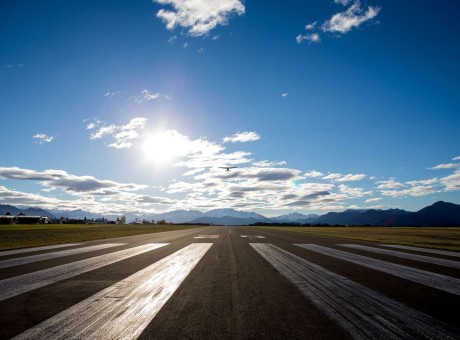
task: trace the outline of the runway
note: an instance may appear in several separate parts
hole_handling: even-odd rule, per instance
[[[250,227],[204,227],[192,229],[64,245],[0,252],[0,339],[297,339],[373,339],[377,338],[460,339],[460,271],[458,253],[344,240]]]

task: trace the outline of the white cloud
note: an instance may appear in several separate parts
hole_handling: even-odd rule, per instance
[[[411,186],[424,185],[431,185],[435,184],[439,182],[438,178],[431,178],[433,179],[421,180],[414,181],[410,181],[404,182],[407,184]]]
[[[304,176],[310,178],[314,178],[324,176],[324,174],[320,172],[315,170],[312,170],[304,174]]]
[[[281,96],[283,97],[287,97],[288,95],[288,94],[286,91],[284,94],[283,92]]]
[[[121,93],[121,91],[117,91],[119,92],[106,92],[104,95],[104,97],[112,98]]]
[[[95,129],[96,128],[104,124],[105,123],[97,119],[93,118],[88,118],[83,120],[83,123],[87,123],[86,125],[86,129],[89,130]]]
[[[299,170],[284,168],[246,168],[242,169],[238,168],[231,171],[217,171],[211,172],[195,177],[195,179],[218,179],[226,181],[230,180],[231,181],[252,180],[260,182],[266,182],[289,181],[294,179],[300,175],[300,171]]]
[[[437,192],[437,190],[432,186],[414,186],[412,187],[407,189],[401,190],[382,190],[381,193],[386,196],[397,197],[402,197],[411,196],[415,197],[424,196]]]
[[[350,187],[344,184],[340,184],[339,187],[339,192],[344,194],[352,198],[362,197],[366,195],[372,195],[372,191],[366,191],[363,189],[362,188]]]
[[[454,161],[459,161],[460,160],[460,156],[457,156],[451,159]]]
[[[54,136],[50,136],[42,133],[37,133],[32,137],[35,141],[35,142],[39,144],[43,144],[52,142],[55,138]]]
[[[181,181],[180,182],[176,182],[169,185],[168,188],[167,192],[170,193],[175,193],[191,191],[195,189],[196,189],[197,186],[196,183],[189,183]]]
[[[117,191],[102,193],[78,193],[78,195],[74,193],[72,199],[62,199],[17,191],[8,189],[4,186],[0,186],[0,203],[5,204],[20,205],[40,207],[46,209],[53,209],[68,210],[83,209],[95,213],[107,215],[112,214],[116,215],[124,212],[137,213],[148,213],[157,212],[156,208],[152,211],[151,204],[160,205],[172,205],[178,203],[168,198],[137,194],[130,192],[121,192]]]
[[[210,31],[219,25],[226,25],[232,14],[241,15],[245,13],[245,7],[240,0],[154,0],[157,4],[173,6],[171,10],[160,9],[157,13],[157,17],[163,20],[166,24],[167,29],[172,30],[178,26],[188,29],[188,35],[193,36],[200,36],[208,34]]]
[[[342,174],[336,173],[331,173],[329,174],[322,178],[322,179],[329,180],[336,180],[342,177]]]
[[[382,198],[373,198],[365,200],[365,203],[369,203],[376,202],[382,200]]]
[[[300,34],[296,37],[296,41],[299,45],[300,44],[304,41],[307,41],[311,43],[317,43],[321,42],[321,39],[319,34],[317,33],[314,33],[310,34],[306,34],[304,35]]]
[[[95,132],[90,135],[90,139],[94,140],[95,139],[100,139],[105,136],[114,134],[118,129],[118,127],[114,125],[111,125],[107,126],[103,126],[101,127]],[[87,125],[87,129],[92,129],[95,127],[88,127]]]
[[[378,7],[369,6],[365,12],[361,7],[360,1],[355,1],[346,11],[334,14],[330,19],[324,22],[321,28],[325,32],[339,33],[343,34],[349,32],[353,27],[358,27],[365,22],[370,20],[376,17],[380,13],[380,8]],[[340,3],[344,4],[344,1],[340,1]]]
[[[382,181],[377,181],[376,184],[380,184],[377,187],[377,189],[397,189],[405,187],[406,186],[402,183],[395,181],[395,179],[391,178],[393,179]]]
[[[313,22],[309,24],[308,23],[305,27],[305,30],[312,30],[316,27],[317,23],[317,21]]]
[[[197,174],[206,170],[205,168],[198,168],[190,170],[189,170],[182,174],[182,176],[193,176]]]
[[[357,181],[362,180],[366,178],[366,175],[364,174],[351,174],[343,175],[339,173],[331,173],[321,179],[336,181],[337,182]]]
[[[366,10],[361,9],[361,4],[359,0],[334,0],[335,3],[347,6],[352,3],[345,11],[334,14],[330,19],[325,21],[319,28],[317,25],[317,21],[310,23],[305,26],[305,30],[310,32],[306,34],[298,34],[296,37],[296,42],[300,45],[303,41],[307,41],[310,43],[321,43],[321,37],[319,32],[339,34],[344,34],[348,32],[354,27],[358,27],[364,23],[373,19],[381,12],[379,7],[368,6]]]
[[[446,164],[440,164],[430,168],[428,169],[432,170],[447,169],[451,169],[460,168],[460,163],[448,163]],[[454,160],[456,160],[455,157]]]
[[[4,68],[9,69],[21,69],[25,67],[25,65],[21,63],[17,64],[7,64],[3,65]]]
[[[116,140],[107,146],[119,149],[128,148],[132,147],[132,141],[141,136],[140,132],[144,130],[147,122],[147,118],[138,117],[130,120],[129,124],[117,126],[113,124],[109,125],[104,125],[104,122],[100,122],[100,121],[96,124],[92,122],[87,125],[86,129],[94,129],[98,126],[97,130],[90,135],[90,140],[101,139],[107,137],[112,137]]]
[[[195,168],[203,167],[200,161],[194,166],[187,166],[192,160],[200,160],[204,163],[212,158],[224,149],[224,147],[212,142],[200,138],[194,140],[182,134],[175,130],[168,130],[161,133],[157,133],[152,135],[147,135],[144,143],[146,150],[154,157],[165,152],[164,144],[168,145],[167,151],[168,153],[168,157],[172,159],[179,158],[187,158],[176,163],[177,166],[181,166]]]
[[[351,181],[358,181],[362,180],[366,178],[366,175],[364,174],[347,174],[342,177],[342,178],[336,180],[340,182]]]
[[[140,92],[140,96],[130,97],[135,99],[134,100],[134,101],[139,104],[143,102],[146,102],[154,100],[163,99],[169,100],[170,98],[168,95],[162,94],[158,92],[152,92],[147,89],[145,89]]]
[[[253,131],[248,131],[246,132],[238,132],[235,134],[229,137],[224,137],[223,140],[224,143],[231,143],[242,142],[240,143],[260,140],[260,135]]]
[[[456,170],[454,173],[441,179],[441,183],[445,186],[445,190],[448,191],[453,191],[460,190],[460,170]]]
[[[77,193],[97,193],[95,192],[104,193],[108,190],[125,191],[134,191],[146,188],[148,186],[129,183],[130,184],[123,184],[108,180],[99,180],[91,176],[78,176],[70,174],[62,170],[49,170],[39,171],[14,167],[0,167],[0,179],[19,180],[27,180],[39,182],[46,187],[59,187],[64,189],[65,191]]]
[[[277,166],[286,165],[286,162],[284,161],[278,162],[263,160],[265,161],[254,162],[253,165],[257,167],[270,167]]]
[[[35,206],[42,206],[46,207],[55,208],[60,203],[58,199],[43,196],[35,194],[26,193],[14,190],[11,190],[3,186],[0,186],[0,201],[3,204],[15,204]]]
[[[351,3],[352,0],[335,0],[333,1],[337,4],[340,4],[344,6],[346,6],[350,3]]]

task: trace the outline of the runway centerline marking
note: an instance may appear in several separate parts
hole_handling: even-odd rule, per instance
[[[66,244],[62,244],[47,246],[36,247],[19,249],[4,251],[0,252],[0,257],[4,256],[13,255],[32,252],[36,252],[45,250],[49,250],[67,247],[70,247],[82,245],[84,243],[70,243]]]
[[[460,269],[460,262],[456,261],[437,258],[409,253],[406,253],[392,250],[370,247],[361,245],[353,244],[339,244],[339,246],[355,249],[362,250],[374,253],[392,256],[422,262],[428,263]]]
[[[382,244],[382,246],[395,248],[400,249],[411,250],[421,252],[443,255],[455,257],[460,257],[460,252],[455,252],[442,250],[434,249],[422,248],[410,246],[398,245],[386,244]]]
[[[213,243],[194,243],[172,254],[77,304],[19,335],[14,339],[136,339],[155,316],[210,248]]]
[[[131,257],[162,247],[168,245],[168,243],[160,243],[158,244],[148,244],[123,250],[78,261],[18,276],[6,279],[0,281],[0,301],[13,297],[26,292],[52,284],[68,278],[76,276]]]
[[[379,271],[405,279],[451,293],[456,295],[460,295],[460,280],[452,277],[430,272],[423,270],[409,267],[363,256],[317,245],[311,244],[294,244],[297,246],[329,256]]]
[[[57,258],[78,254],[99,250],[105,249],[118,246],[122,246],[127,243],[107,243],[103,244],[85,247],[54,252],[23,257],[11,259],[0,261],[0,269],[32,263]]]
[[[215,239],[219,238],[220,235],[199,235],[194,237],[196,239]]]
[[[429,316],[385,296],[364,286],[332,272],[271,244],[265,243],[249,243],[252,247],[280,273],[292,283],[308,298],[331,319],[349,333],[352,338],[359,339],[384,338],[421,338],[444,339],[455,339],[459,337],[458,331]]]
[[[251,238],[249,239],[254,238],[262,239],[266,237],[263,236],[255,235],[239,235],[243,238]]]

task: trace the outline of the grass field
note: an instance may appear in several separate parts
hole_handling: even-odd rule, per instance
[[[460,251],[460,228],[450,228],[400,227],[396,228],[386,227],[261,227],[263,228],[286,231],[297,233],[308,234],[358,240],[383,243],[387,243],[448,250]]]
[[[66,224],[45,224],[41,225],[0,225],[0,250],[12,249],[75,242],[129,236],[153,233],[202,227],[202,226],[152,225],[116,225],[110,224],[106,225]]]

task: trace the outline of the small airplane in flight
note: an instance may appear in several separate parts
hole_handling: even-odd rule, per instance
[[[234,166],[230,166],[228,167],[220,167],[218,168],[225,169],[227,170],[225,171],[230,171],[230,169],[238,168]]]

